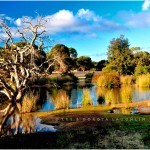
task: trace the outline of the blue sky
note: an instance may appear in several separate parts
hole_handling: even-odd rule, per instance
[[[112,38],[117,38],[122,34],[129,39],[130,47],[137,46],[141,47],[143,51],[144,50],[150,52],[150,8],[150,0],[144,1],[92,1],[94,2],[88,1],[50,1],[36,1],[32,2],[28,1],[24,2],[18,1],[17,2],[5,1],[4,2],[0,1],[0,17],[5,18],[7,22],[10,26],[15,35],[15,29],[22,26],[22,18],[27,15],[33,22],[35,19],[37,14],[35,13],[37,12],[46,18],[50,18],[46,26],[47,28],[47,32],[55,42],[55,44],[65,44],[66,46],[75,48],[78,52],[78,56],[85,55],[91,57],[93,61],[99,61],[103,59],[107,59],[107,52],[109,43]],[[0,36],[4,36],[1,30],[0,31]]]

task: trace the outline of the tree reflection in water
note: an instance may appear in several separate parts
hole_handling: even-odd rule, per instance
[[[4,126],[2,131],[0,132],[0,136],[5,136],[19,134],[28,134],[36,132],[55,132],[56,130],[53,126],[49,125],[41,124],[41,119],[31,114],[16,114],[18,113],[11,115]]]
[[[31,114],[19,114],[15,113],[17,114],[12,114],[7,121],[3,128],[1,132],[1,135],[9,135],[21,133],[23,134],[32,133],[35,131],[36,122],[36,118]]]
[[[35,132],[38,130],[39,132],[42,131],[43,133],[43,129],[42,129],[44,125],[40,124],[40,119],[36,117],[31,114],[25,112],[30,112],[39,110],[42,106],[46,99],[46,90],[41,88],[36,88],[31,90],[28,90],[23,98],[21,106],[21,111],[19,112],[17,107],[13,107],[13,111],[10,111],[9,115],[5,120],[4,116],[3,118],[4,114],[1,110],[0,115],[0,129],[1,129],[0,133],[1,137],[3,135],[9,135],[21,133],[21,134],[25,134]],[[46,127],[48,131],[53,131],[52,127],[48,126]],[[2,105],[6,105],[8,104],[4,104]],[[42,96],[43,94],[43,98]]]

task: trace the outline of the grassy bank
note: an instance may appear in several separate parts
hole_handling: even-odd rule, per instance
[[[64,148],[71,149],[81,148],[79,149],[88,149],[97,148],[110,149],[115,148],[120,149],[132,149],[136,148],[139,149],[150,148],[149,140],[150,138],[149,130],[150,128],[149,119],[150,121],[150,115],[127,115],[117,114],[103,113],[97,110],[94,111],[89,109],[85,111],[80,112],[76,110],[68,113],[64,112],[64,113],[57,112],[48,115],[41,113],[42,122],[46,124],[54,125],[59,131],[52,133],[38,133],[23,135],[18,135],[7,137],[0,138],[0,148],[32,148],[60,149]]]

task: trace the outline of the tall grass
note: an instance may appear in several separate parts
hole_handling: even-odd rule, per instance
[[[133,75],[128,75],[124,76],[120,76],[120,83],[123,85],[131,85],[135,83],[135,79]]]
[[[150,88],[150,74],[144,74],[139,76],[138,76],[136,80],[136,85],[140,87]]]
[[[110,88],[119,87],[120,85],[120,80],[119,76],[115,73],[103,73],[101,74],[100,74],[99,78],[98,76],[97,84],[99,87],[103,87]]]
[[[23,113],[35,111],[36,109],[36,105],[38,98],[39,100],[39,96],[37,93],[36,95],[32,92],[28,93],[24,96],[22,103],[22,111]]]
[[[55,109],[68,109],[69,108],[69,104],[70,100],[69,95],[67,95],[66,91],[62,90],[58,91],[54,91],[52,94],[52,97],[51,98],[54,105]]]
[[[83,90],[82,105],[84,107],[85,107],[89,105],[92,105],[92,100],[89,89],[85,88]]]

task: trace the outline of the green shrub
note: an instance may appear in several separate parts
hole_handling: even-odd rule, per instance
[[[109,73],[114,72],[114,74],[117,70],[117,67],[112,65],[108,65],[102,69],[102,72],[105,73]]]
[[[139,75],[150,73],[150,66],[137,66],[135,69],[135,74],[136,76]]]
[[[99,77],[97,81],[97,85],[100,87],[104,87],[109,88],[119,87],[120,85],[120,80],[119,76],[115,73],[102,73]]]

